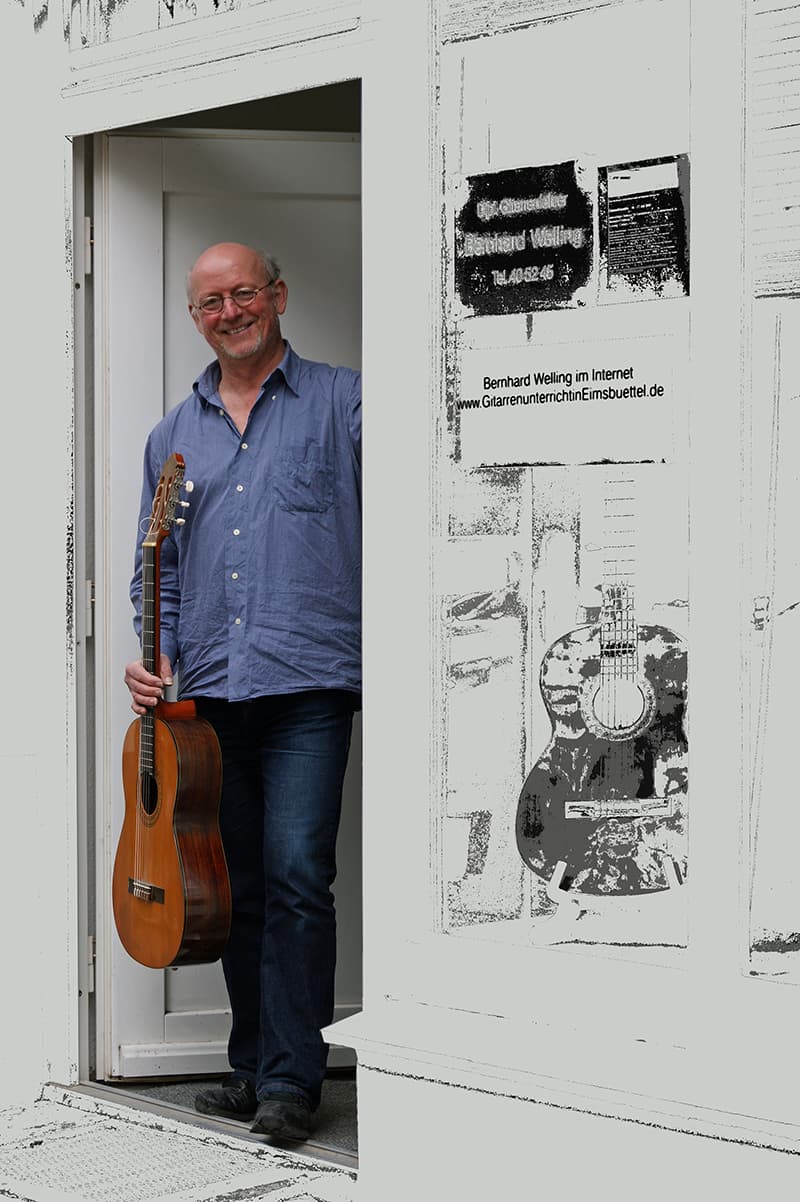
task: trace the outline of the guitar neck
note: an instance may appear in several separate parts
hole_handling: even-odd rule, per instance
[[[145,542],[142,547],[142,662],[147,671],[157,675],[157,666],[160,660],[160,590],[159,549],[158,542]]]
[[[174,515],[180,488],[183,482],[185,465],[182,455],[174,452],[164,464],[155,492],[148,530],[142,544],[142,662],[145,669],[153,675],[160,675],[160,545],[174,521],[183,525],[183,519],[175,519]],[[153,776],[154,736],[154,714],[150,710],[140,717],[140,775]],[[180,501],[181,506],[188,506],[188,502]]]
[[[142,546],[142,664],[148,672],[157,675],[160,662],[160,579],[159,562],[160,540],[145,541]],[[151,711],[141,715],[140,724],[139,767],[140,775],[152,775],[154,771],[154,716]]]
[[[635,572],[636,542],[635,482],[632,478],[613,475],[607,482],[608,493],[603,503],[604,537],[604,549],[601,617],[600,626],[601,675],[610,679],[635,675],[638,667],[638,631],[634,609],[634,595],[633,580]]]

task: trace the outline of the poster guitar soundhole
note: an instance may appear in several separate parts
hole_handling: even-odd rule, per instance
[[[633,586],[623,583],[603,585],[599,621],[576,629],[556,640],[545,654],[540,670],[540,689],[553,728],[550,740],[526,778],[517,809],[517,846],[526,866],[549,883],[562,865],[559,888],[604,895],[646,894],[666,889],[685,879],[685,835],[687,792],[687,740],[684,726],[687,672],[686,650],[679,637],[664,626],[636,624]]]

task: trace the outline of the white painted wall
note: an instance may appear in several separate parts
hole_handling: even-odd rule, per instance
[[[382,1202],[401,1202],[420,1193],[420,1182],[426,1198],[446,1198],[464,1202],[484,1202],[488,1199],[584,1197],[603,1202],[646,1196],[652,1202],[671,1202],[676,1198],[699,1199],[710,1194],[738,1201],[758,1196],[795,1197],[797,1192],[797,1157],[711,1138],[699,1138],[649,1124],[615,1120],[573,1110],[569,1101],[556,1105],[479,1092],[493,1083],[475,1082],[472,1089],[452,1087],[419,1075],[419,1065],[408,1063],[399,1075],[366,1067],[359,1078],[359,1123],[360,1145],[359,1189],[364,1198],[380,1198]],[[395,1117],[390,1125],[384,1120],[387,1113]]]
[[[73,1077],[77,1055],[76,838],[73,605],[65,569],[70,528],[72,403],[69,355],[69,258],[65,251],[65,159],[69,155],[59,108],[60,32],[53,21],[47,35],[34,36],[31,9],[5,3],[0,12],[0,85],[4,171],[2,214],[6,232],[3,274],[4,386],[2,497],[4,598],[2,608],[5,686],[0,707],[0,756],[4,825],[0,898],[5,965],[0,1013],[4,1030],[0,1046],[0,1104],[35,1095],[44,1079]]]

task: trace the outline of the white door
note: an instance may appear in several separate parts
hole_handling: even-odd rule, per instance
[[[242,241],[276,254],[290,290],[283,330],[297,351],[306,357],[356,367],[360,365],[360,146],[355,136],[193,133],[152,136],[102,136],[97,145],[95,244],[96,312],[96,434],[98,517],[97,629],[98,683],[98,1077],[224,1072],[229,1015],[220,964],[153,971],[130,960],[115,935],[110,899],[111,868],[124,810],[120,764],[122,739],[133,717],[122,679],[124,664],[138,655],[128,595],[135,539],[144,440],[153,423],[188,394],[193,380],[213,355],[188,318],[184,281],[187,269],[205,246],[224,240]],[[357,727],[346,780],[336,896],[340,932],[336,1019],[361,1008],[360,732]]]

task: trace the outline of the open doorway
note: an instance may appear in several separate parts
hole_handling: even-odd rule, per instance
[[[360,191],[360,85],[347,82],[104,132],[85,146],[82,198],[93,219],[93,256],[82,307],[86,346],[84,396],[87,573],[92,579],[94,645],[86,660],[87,761],[85,771],[87,802],[86,934],[95,949],[94,989],[87,998],[82,1063],[86,1083],[123,1093],[135,1104],[175,1107],[193,1115],[193,1093],[228,1071],[225,1050],[230,1019],[220,964],[153,971],[131,961],[116,938],[110,902],[111,867],[123,813],[120,762],[122,740],[132,717],[121,677],[124,663],[137,654],[127,593],[133,557],[144,437],[158,419],[188,394],[193,380],[211,356],[186,315],[184,273],[202,248],[218,240],[243,241],[277,254],[292,294],[283,332],[302,356],[358,368],[361,348]],[[360,724],[357,720],[346,778],[335,890],[338,921],[336,1019],[355,1013],[361,1005],[361,805]],[[355,1158],[355,1081],[351,1052],[333,1047],[314,1140],[315,1150]],[[247,1125],[223,1123],[226,1129],[247,1134]]]

